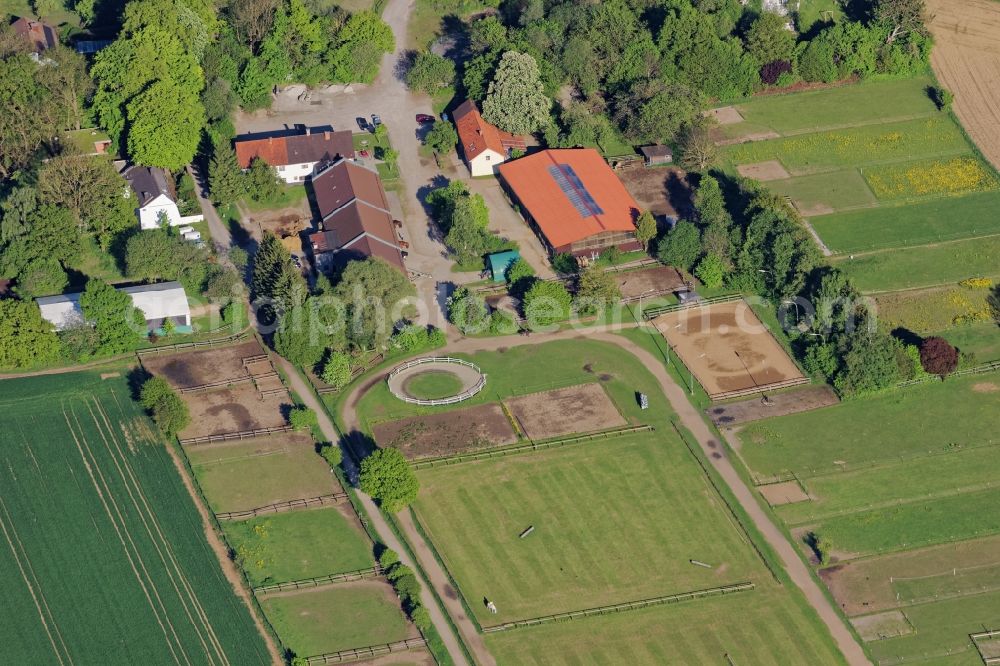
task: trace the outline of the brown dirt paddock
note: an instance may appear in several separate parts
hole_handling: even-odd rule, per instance
[[[731,392],[765,387],[787,381],[803,379],[803,375],[792,360],[759,320],[746,302],[741,300],[684,309],[662,315],[654,319],[654,324],[684,363],[692,372],[711,397]]]
[[[673,167],[659,167],[647,168],[639,164],[617,170],[617,174],[629,192],[643,208],[649,210],[655,216],[666,216],[677,217],[685,214],[690,207],[691,189],[684,171]]]
[[[811,500],[799,483],[793,481],[764,485],[757,488],[760,493],[771,507],[777,506]]]
[[[191,424],[178,435],[182,439],[238,432],[286,425],[285,411],[291,407],[287,393],[262,398],[258,391],[250,385],[243,385],[235,388],[181,395],[191,413]]]
[[[266,353],[255,339],[235,346],[160,356],[148,355],[141,361],[146,370],[155,375],[164,377],[172,386],[179,389],[193,387],[226,380],[244,377],[248,374],[242,363],[242,359]],[[253,375],[274,371],[269,362],[254,364]]]
[[[980,539],[940,545],[839,564],[819,571],[820,576],[825,582],[837,603],[848,616],[891,610],[908,600],[904,598],[897,601],[896,594],[907,592],[900,587],[906,579],[940,576],[947,582],[952,591],[974,593],[980,581],[966,582],[963,577],[990,577],[993,571],[1000,571],[1000,535]],[[996,586],[1000,586],[1000,578],[992,576]]]
[[[753,164],[739,165],[736,167],[739,174],[744,177],[751,178],[761,181],[768,181],[788,179],[790,175],[780,162],[776,160],[772,160]]]
[[[342,491],[340,484],[327,465],[315,452],[311,438],[296,433],[241,441],[185,446],[185,451],[204,494],[215,513],[247,510],[287,501],[312,498]]]
[[[408,459],[445,456],[467,451],[510,444],[516,441],[517,437],[509,420],[498,403],[491,403],[423,416],[417,416],[376,424],[372,430],[376,441],[381,448],[394,447],[400,449]]]
[[[851,623],[857,631],[862,640],[866,642],[907,635],[913,633],[914,629],[905,616],[901,611],[889,611],[881,613],[853,618]]]
[[[969,135],[986,157],[995,167],[1000,168],[1000,97],[1000,3],[993,0],[927,0],[927,13],[931,18],[929,26],[935,42],[931,57],[931,64],[940,82],[955,95],[954,110]]]
[[[678,289],[684,286],[684,278],[675,268],[663,266],[654,267],[614,274],[613,275],[623,299],[635,298],[650,291],[665,292]]]
[[[506,399],[505,403],[524,433],[532,440],[543,440],[565,435],[598,431],[626,425],[626,421],[599,383],[589,383],[580,385]]]
[[[764,405],[759,397],[714,406],[705,411],[718,426],[731,426],[763,419],[817,409],[839,403],[839,400],[832,388],[826,385],[817,385],[769,394],[769,405]]]

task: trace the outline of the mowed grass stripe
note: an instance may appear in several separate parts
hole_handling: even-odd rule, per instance
[[[809,621],[811,611],[792,602],[789,596],[776,588],[759,588],[751,593],[705,599],[534,627],[486,635],[487,645],[499,663],[532,666],[552,665],[595,666],[613,663],[627,663],[631,666],[651,666],[663,664],[726,664],[725,653],[739,666],[772,666],[776,664],[844,664],[827,634]]]
[[[1000,445],[963,450],[907,461],[876,468],[833,474],[805,479],[803,484],[814,500],[777,507],[776,511],[785,522],[793,525],[834,516],[839,513],[866,510],[882,504],[908,501],[933,495],[944,496],[985,489],[989,485],[1000,486],[1000,478],[996,472],[1000,467]]]
[[[1000,277],[1000,268],[996,260],[1000,253],[1000,234],[954,241],[950,241],[913,247],[900,247],[892,250],[878,251],[849,258],[844,256],[835,259],[832,264],[846,273],[863,293],[874,293],[952,284],[971,277]]]
[[[979,385],[1000,383],[999,375],[984,375],[949,379],[945,382],[930,382],[817,410],[760,421],[745,427],[739,435],[742,442],[741,456],[754,472],[765,476],[793,470],[803,477],[840,470],[840,460],[851,470],[874,463],[893,463],[930,454],[943,454],[957,447],[988,444],[994,433],[1000,430],[1000,392],[983,391]],[[920,415],[919,428],[914,427],[914,415]]]
[[[677,438],[660,433],[505,459],[417,472],[423,486],[415,510],[481,622],[488,624],[728,584],[763,571],[749,546],[741,542],[722,505],[709,495],[700,470]],[[483,596],[492,599],[500,609],[498,617],[486,613],[480,607]],[[718,568],[710,570],[690,565],[691,558],[710,562]],[[531,524],[536,530],[523,540],[517,535]]]
[[[204,540],[200,519],[161,442],[136,433],[153,433],[152,424],[131,401],[124,397],[128,390],[124,380],[101,381],[95,373],[75,373],[51,379],[8,380],[0,384],[0,397],[19,395],[27,398],[0,414],[0,483],[5,489],[5,501],[75,663],[162,663],[171,661],[171,646],[184,664],[178,645],[182,643],[191,660],[202,663],[269,663],[268,655],[245,606],[237,599]],[[4,595],[9,613],[35,620],[3,623],[0,635],[11,663],[29,663],[43,653],[35,639],[44,633],[35,614],[18,601],[23,595]],[[132,557],[142,581],[160,592],[162,607],[151,592],[147,600],[127,558]],[[109,419],[105,420],[88,407],[92,399],[99,400]],[[210,623],[226,658],[219,656],[205,624]],[[167,639],[158,621],[175,629],[179,640]],[[129,532],[124,547],[115,533],[115,526]],[[60,404],[64,402],[80,419],[62,415]],[[169,544],[177,569],[170,562],[163,544]],[[88,443],[78,451],[72,434]],[[133,436],[126,449],[122,427]],[[134,491],[141,487],[148,509]],[[10,558],[1,565],[10,578]],[[104,493],[110,516],[96,492]],[[195,604],[187,590],[201,593]],[[162,537],[149,521],[156,517]],[[84,463],[90,464],[95,479],[91,480]],[[126,459],[131,473],[119,465]],[[140,557],[148,575],[141,572]],[[182,584],[178,569],[188,585]]]
[[[892,551],[949,542],[986,535],[1000,533],[1000,513],[995,509],[1000,503],[1000,488],[945,498],[941,498],[851,514],[822,521],[814,530],[821,536],[829,539],[835,549],[861,555]]]
[[[1000,216],[996,213],[1000,205],[1000,191],[970,193],[960,197],[951,196],[920,201],[848,211],[811,218],[811,223],[824,242],[833,252],[842,254],[909,246],[983,236],[1000,233]],[[845,269],[852,264],[843,264]]]

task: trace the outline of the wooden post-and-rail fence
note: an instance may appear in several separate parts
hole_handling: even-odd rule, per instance
[[[227,512],[216,514],[216,518],[221,521],[249,519],[264,514],[279,513],[301,508],[309,508],[333,504],[338,504],[347,499],[347,493],[343,491],[311,498],[292,500],[247,510],[231,512]]]
[[[393,643],[351,649],[333,653],[307,657],[304,661],[310,666],[346,663],[370,659],[392,653],[406,651],[426,646],[426,640],[421,637],[407,639]]]

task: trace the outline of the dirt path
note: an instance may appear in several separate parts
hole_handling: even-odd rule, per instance
[[[282,666],[285,662],[270,633],[266,630],[251,601],[250,594],[234,563],[228,556],[228,549],[222,542],[211,522],[208,511],[175,448],[167,444],[166,449],[196,507],[201,518],[204,535],[210,547],[215,554],[226,578],[231,584],[236,595],[245,603],[257,629],[264,641],[274,665]]]
[[[519,336],[484,339],[467,338],[446,348],[447,352],[463,352],[492,351],[501,345],[507,347],[581,337],[609,342],[631,353],[653,374],[684,427],[694,435],[709,461],[729,487],[758,530],[778,554],[785,570],[827,627],[850,665],[870,664],[861,647],[855,640],[848,627],[814,579],[794,547],[766,514],[740,476],[698,411],[688,400],[684,390],[670,378],[660,359],[625,338],[608,333],[582,334],[576,331],[565,331],[548,335],[533,335],[527,338]]]
[[[274,356],[285,372],[291,387],[299,396],[305,405],[316,412],[322,434],[331,442],[340,441],[340,434],[316,396],[292,364],[283,358]],[[467,666],[468,662],[450,625],[438,606],[428,586],[428,581],[422,581],[421,602],[429,612],[432,621],[453,661],[459,666]],[[357,494],[367,514],[370,523],[384,544],[397,553],[403,563],[416,570],[414,563],[387,523],[373,500],[367,495],[358,490]],[[418,546],[419,534],[411,534],[404,528],[407,540],[417,553],[420,563],[431,578],[430,583],[437,587],[437,577],[447,580],[433,556],[428,562],[421,556]],[[488,664],[496,663],[485,652],[487,659],[481,663]],[[351,409],[346,409],[352,419],[356,419],[356,413]],[[481,655],[470,645],[478,661]],[[345,464],[349,460],[349,456],[344,456]],[[353,427],[353,423],[347,423],[349,428]]]

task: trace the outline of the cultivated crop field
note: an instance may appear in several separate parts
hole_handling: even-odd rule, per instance
[[[5,613],[0,633],[6,663],[135,663],[267,664],[271,659],[245,605],[238,599],[205,538],[201,520],[159,433],[130,397],[128,383],[116,374],[103,381],[95,371],[0,382],[0,487],[4,488],[0,502],[0,566]]]
[[[996,167],[1000,169],[1000,141],[996,129],[1000,121],[1000,91],[995,83],[1000,69],[1000,5],[989,0],[929,0],[927,4],[928,15],[932,17],[928,25],[935,40],[931,61],[937,77],[955,94],[954,110],[956,114],[975,142]]]
[[[1000,500],[1000,448],[990,436],[1000,424],[1000,380],[994,373],[932,382],[823,409],[756,422],[742,428],[740,455],[754,475],[787,478],[793,473],[806,494],[799,501],[775,507],[775,511],[815,561],[815,551],[803,543],[811,537],[826,559],[820,573],[841,606],[852,618],[876,659],[894,660],[936,657],[943,663],[977,663],[967,635],[1000,622],[1000,587],[996,584],[1000,563],[997,547],[1000,524],[994,508]]]

